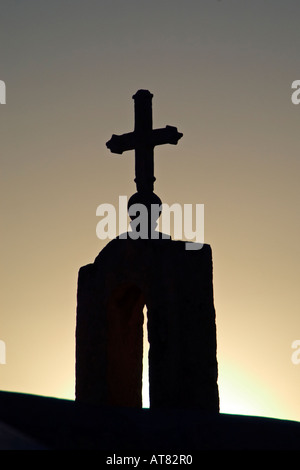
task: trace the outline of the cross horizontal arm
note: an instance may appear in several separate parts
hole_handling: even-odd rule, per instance
[[[135,135],[134,131],[129,133],[121,135],[117,135],[113,134],[111,139],[106,144],[107,148],[111,150],[112,153],[122,154],[125,151],[132,150],[135,148],[136,142]]]
[[[152,131],[152,136],[151,140],[153,146],[165,144],[170,144],[177,145],[178,141],[183,135],[183,134],[178,132],[176,127],[166,125],[168,126],[164,127],[166,128],[156,129]]]
[[[167,125],[165,128],[155,129],[150,131],[150,133],[140,134],[141,133],[132,132],[125,134],[121,135],[117,135],[113,134],[111,139],[106,144],[107,148],[111,150],[112,153],[122,154],[125,151],[136,149],[140,144],[152,147],[159,145],[166,144],[171,144],[176,145],[183,134],[178,132],[176,127],[170,126]]]

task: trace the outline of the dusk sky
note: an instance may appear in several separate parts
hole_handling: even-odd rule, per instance
[[[300,247],[299,179],[300,169],[300,106],[292,102],[292,83],[300,78],[300,0],[121,0],[2,0],[0,20],[0,79],[6,83],[6,104],[0,104],[1,194],[1,305],[0,340],[5,343],[6,363],[0,365],[0,389],[5,390],[74,399],[76,300],[78,270],[82,266],[91,263],[109,240],[100,240],[96,234],[96,208],[103,203],[118,205],[120,195],[130,197],[134,192],[134,151],[114,156],[105,145],[112,135],[133,131],[134,122],[133,95],[141,88],[153,93],[153,127],[176,126],[183,135],[177,146],[165,145],[155,149],[155,191],[166,204],[205,204],[205,242],[211,245],[213,257],[214,295],[216,314],[221,412],[273,417],[300,421]]]

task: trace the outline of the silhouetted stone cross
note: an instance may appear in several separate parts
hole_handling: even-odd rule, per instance
[[[111,139],[105,145],[114,153],[121,154],[125,151],[130,150],[135,150],[135,180],[137,192],[129,201],[129,206],[136,202],[141,202],[147,205],[154,203],[161,203],[160,199],[153,193],[155,177],[154,176],[154,147],[163,144],[176,144],[183,134],[178,132],[176,127],[168,126],[158,129],[153,129],[152,120],[152,99],[153,95],[147,90],[139,90],[133,97],[135,104],[135,120],[134,131],[121,135],[117,135],[113,134]]]

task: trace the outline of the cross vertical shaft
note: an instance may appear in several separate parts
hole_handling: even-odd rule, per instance
[[[135,174],[136,176],[135,181],[138,193],[152,193],[154,189],[154,183],[155,179],[154,174],[154,146],[150,144],[151,140],[152,126],[152,99],[153,95],[147,90],[139,90],[133,97],[135,105],[134,104],[135,116],[135,126],[134,130],[136,138],[135,157]]]

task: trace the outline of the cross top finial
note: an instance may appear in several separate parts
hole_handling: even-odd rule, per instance
[[[151,204],[157,204],[161,205],[161,200],[154,192],[154,184],[155,180],[154,173],[154,146],[170,143],[176,145],[183,134],[178,132],[176,127],[170,126],[159,129],[153,129],[152,118],[152,101],[153,95],[147,90],[140,89],[133,96],[134,102],[135,120],[134,131],[126,134],[120,135],[113,134],[111,139],[105,145],[114,153],[121,154],[125,151],[130,150],[135,150],[135,180],[137,191],[130,199],[128,203],[128,208],[135,203],[143,203],[147,208],[151,208]]]
[[[141,95],[153,97],[153,95],[149,90],[141,89],[139,90],[138,90],[132,98],[135,99],[136,97]]]

